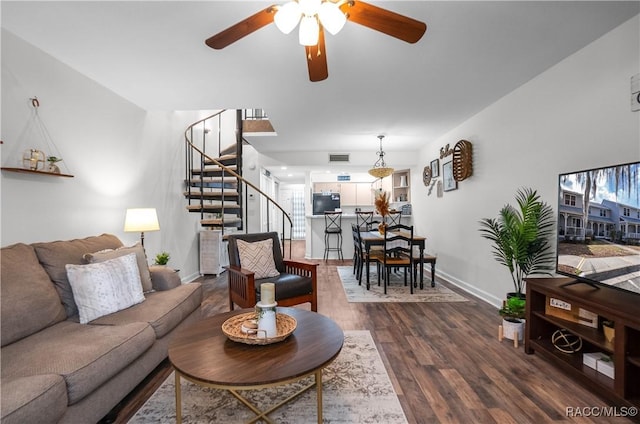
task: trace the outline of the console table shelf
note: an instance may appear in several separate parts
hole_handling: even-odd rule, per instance
[[[568,286],[564,285],[575,280],[568,278],[532,278],[526,280],[527,290],[525,341],[525,352],[529,354],[536,353],[555,364],[561,369],[583,385],[616,405],[640,407],[640,387],[637,383],[640,378],[640,317],[638,313],[638,295],[603,286],[598,289],[582,284]],[[598,328],[594,328],[547,314],[548,298],[554,298],[564,301],[574,308],[581,308],[598,315]],[[603,352],[611,356],[614,366],[614,378],[609,377],[583,363],[583,352]],[[563,353],[554,346],[551,339],[554,332],[563,329],[582,339],[582,349],[576,353]],[[606,319],[615,322],[615,338],[611,343],[604,336],[601,322]]]

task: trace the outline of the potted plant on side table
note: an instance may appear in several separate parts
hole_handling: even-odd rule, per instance
[[[509,300],[514,297],[522,300],[522,318],[524,318],[525,300],[524,288],[525,278],[534,274],[550,275],[555,268],[555,256],[551,248],[551,241],[554,235],[555,216],[551,207],[540,199],[539,193],[530,188],[520,188],[516,194],[517,207],[507,204],[500,210],[497,218],[483,218],[480,222],[480,231],[482,236],[493,243],[493,255],[497,262],[507,267],[511,275],[514,291],[507,293],[507,299],[501,311],[509,307]]]

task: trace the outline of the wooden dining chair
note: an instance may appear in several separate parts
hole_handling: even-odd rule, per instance
[[[381,223],[378,221],[373,220],[374,211],[357,211],[356,214],[356,223],[359,228],[364,231],[371,231],[374,225]]]
[[[386,222],[388,226],[393,226],[401,224],[402,211],[400,210],[391,210],[393,211],[389,211],[388,215],[386,217]]]
[[[381,266],[381,272],[378,272],[378,284],[383,273],[384,294],[387,294],[387,286],[389,281],[391,269],[403,268],[404,274],[404,284],[407,285],[407,274],[409,278],[410,293],[413,294],[414,282],[413,273],[413,226],[408,226],[400,224],[387,227],[384,236],[385,240]]]

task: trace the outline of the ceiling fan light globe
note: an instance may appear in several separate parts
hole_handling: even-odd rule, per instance
[[[336,4],[330,1],[324,1],[320,6],[318,13],[318,16],[324,28],[333,35],[335,35],[342,29],[345,24],[347,19],[345,15]]]
[[[281,6],[280,6],[274,16],[274,21],[278,29],[285,34],[289,34],[297,25],[300,20],[302,14],[300,8],[299,4],[295,1],[291,1]]]
[[[319,32],[319,24],[317,18],[314,16],[303,16],[300,22],[299,35],[299,43],[304,46],[314,46],[318,44]]]

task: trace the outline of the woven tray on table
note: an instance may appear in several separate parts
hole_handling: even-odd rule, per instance
[[[255,312],[240,314],[227,319],[222,325],[222,331],[232,341],[248,344],[259,345],[265,345],[279,342],[284,340],[296,330],[297,323],[294,317],[281,313],[276,313],[276,320],[277,336],[269,338],[261,337],[257,334],[249,334],[242,331],[242,326],[244,322],[255,319]]]

